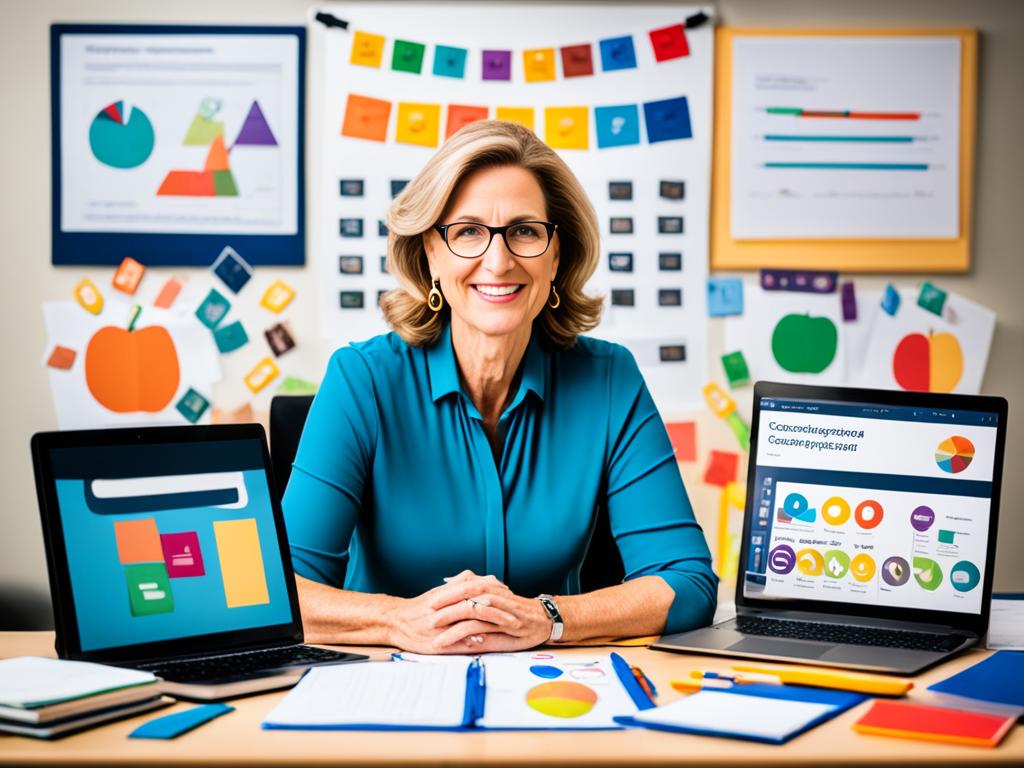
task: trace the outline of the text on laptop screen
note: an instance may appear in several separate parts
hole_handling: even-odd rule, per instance
[[[761,398],[753,498],[747,502],[751,515],[743,591],[748,598],[821,600],[864,605],[980,614],[985,573],[998,415],[987,412],[938,410],[898,406]]]
[[[52,461],[81,647],[87,651],[290,623],[291,612],[260,440],[239,440],[219,442],[53,449]]]

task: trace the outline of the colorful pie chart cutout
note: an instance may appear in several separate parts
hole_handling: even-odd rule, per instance
[[[530,689],[526,695],[526,702],[532,709],[547,716],[565,719],[577,718],[587,714],[593,709],[598,699],[597,693],[590,687],[579,683],[567,681],[554,681],[541,684]]]
[[[948,473],[956,474],[967,469],[973,460],[975,453],[975,448],[973,444],[968,438],[961,436],[952,436],[941,442],[936,449],[935,456],[936,463],[941,470]]]
[[[98,112],[90,124],[89,133],[89,143],[93,156],[100,162],[113,168],[126,169],[138,167],[148,159],[154,147],[154,129],[147,115],[140,108],[127,105],[122,100],[108,105]]]

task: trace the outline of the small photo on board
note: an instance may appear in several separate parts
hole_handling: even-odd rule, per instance
[[[633,272],[633,253],[609,253],[608,258],[608,266],[610,271],[619,272]]]
[[[387,265],[387,255],[380,255],[380,270],[382,274],[388,274],[389,272]]]
[[[658,233],[663,234],[681,234],[684,230],[684,226],[683,217],[679,216],[658,216]]]
[[[682,181],[661,180],[659,183],[659,196],[664,199],[673,200],[683,200],[685,197],[685,183]]]
[[[392,179],[390,182],[391,197],[394,198],[403,191],[407,184],[409,183],[408,180],[398,180]]]
[[[275,357],[279,357],[290,350],[294,348],[296,344],[286,324],[278,323],[265,330],[264,335]]]
[[[683,258],[682,253],[678,252],[661,252],[658,256],[659,271],[681,271]]]
[[[631,307],[635,306],[635,294],[634,289],[611,289],[611,306],[626,306]]]
[[[609,199],[614,200],[628,201],[633,199],[633,185],[631,181],[609,181]]]
[[[343,255],[339,257],[339,272],[343,274],[363,274],[363,257],[354,255]]]
[[[682,289],[658,289],[658,305],[664,307],[682,307]]]
[[[364,197],[364,181],[361,179],[340,179],[340,196],[345,197]]]
[[[362,309],[364,306],[364,293],[361,291],[340,291],[340,309]]]
[[[633,221],[632,217],[610,217],[610,234],[631,234],[634,232]]]
[[[388,293],[388,290],[382,289],[377,291],[377,304],[379,307],[385,294]]]
[[[339,224],[340,237],[345,237],[358,238],[363,236],[363,219],[359,218],[341,218]]]
[[[686,362],[686,349],[685,345],[665,345],[659,347],[659,355],[661,362]]]
[[[388,228],[384,220],[378,220],[378,235],[382,237],[387,237],[388,233]]]

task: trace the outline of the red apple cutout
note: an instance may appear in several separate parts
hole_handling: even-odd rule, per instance
[[[933,392],[952,392],[958,384],[963,372],[963,354],[958,340],[953,334],[946,332],[933,333],[929,332],[927,336],[921,333],[908,334],[898,343],[893,356],[893,374],[899,386],[908,391]]]

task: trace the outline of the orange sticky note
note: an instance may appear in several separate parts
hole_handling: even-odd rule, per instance
[[[381,64],[385,40],[384,36],[364,32],[356,31],[353,36],[350,64],[379,68]]]
[[[145,270],[142,264],[130,257],[126,257],[121,263],[114,275],[112,281],[113,287],[127,294],[131,295],[135,293],[142,278]]]
[[[182,284],[177,278],[171,277],[165,283],[154,302],[155,307],[167,309],[171,306],[179,294],[182,288]]]
[[[736,480],[739,462],[739,454],[732,452],[712,450],[709,456],[708,464],[703,477],[704,482],[713,485],[724,488],[731,482]]]
[[[104,303],[103,297],[95,285],[87,277],[78,282],[73,290],[73,292],[76,302],[86,310],[93,314],[98,315],[102,311]]]
[[[155,518],[138,519],[114,521],[114,530],[119,560],[123,564],[149,562],[164,562],[164,556]]]
[[[345,115],[341,131],[341,135],[383,142],[386,140],[387,128],[391,110],[391,102],[384,100],[353,94],[349,94],[347,101]]]
[[[716,382],[710,382],[703,387],[703,393],[706,401],[710,409],[720,418],[724,418],[736,410],[736,403]]]
[[[272,312],[279,313],[285,309],[293,299],[295,295],[295,290],[281,280],[275,280],[265,291],[261,300],[260,305]]]
[[[270,603],[256,519],[247,519],[213,521],[213,527],[227,608],[235,608]]]
[[[267,386],[271,381],[279,375],[279,370],[275,363],[268,357],[260,361],[244,378],[245,384],[254,394],[257,393]]]
[[[477,121],[487,119],[488,115],[488,107],[472,106],[452,104],[448,106],[447,123],[445,135],[445,139],[449,138],[464,126]]]
[[[665,423],[668,433],[677,461],[693,462],[697,460],[696,437],[696,422],[677,422]]]
[[[545,109],[545,141],[552,149],[588,149],[589,133],[588,111],[586,107],[550,107]]]
[[[555,52],[553,48],[523,50],[524,75],[527,82],[553,81],[555,77]]]
[[[72,349],[58,345],[56,345],[52,351],[47,361],[47,366],[62,370],[68,370],[73,366],[77,353]]]
[[[503,107],[499,106],[496,110],[496,119],[501,120],[518,123],[534,131],[535,124],[534,117],[534,109],[530,107]]]
[[[419,103],[400,102],[398,106],[396,137],[396,142],[432,147],[437,147],[439,140],[440,112],[440,105]]]

